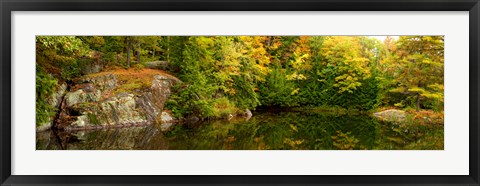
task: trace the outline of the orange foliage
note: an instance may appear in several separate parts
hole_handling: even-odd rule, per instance
[[[106,71],[94,74],[87,75],[87,76],[94,77],[101,76],[109,74],[112,74],[117,76],[120,84],[124,84],[134,82],[146,82],[151,83],[151,82],[154,78],[155,75],[162,75],[172,79],[177,79],[177,78],[173,76],[162,70],[150,69],[147,68],[139,69],[130,68],[128,69],[113,67]]]
[[[444,124],[444,112],[435,112],[431,110],[421,110],[419,111],[412,111],[411,114],[413,115],[413,119],[419,123],[422,124]]]

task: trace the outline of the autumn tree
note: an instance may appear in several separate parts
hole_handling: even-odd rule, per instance
[[[373,108],[377,106],[379,91],[377,84],[377,77],[372,74],[373,64],[375,56],[375,44],[368,45],[368,38],[355,37],[349,36],[318,36],[311,38],[309,44],[311,47],[311,69],[307,75],[307,79],[304,86],[305,91],[301,91],[301,95],[305,98],[304,104],[320,106],[339,106],[347,108],[355,108],[365,110]]]
[[[358,37],[338,36],[327,38],[323,44],[322,53],[325,63],[326,68],[319,73],[324,77],[333,76],[335,81],[333,86],[337,88],[338,93],[348,92],[352,93],[356,89],[362,85],[362,80],[366,79],[370,76],[370,72],[368,66],[369,59],[361,55],[362,48],[361,48]]]
[[[421,100],[429,100],[433,101],[438,105],[443,103],[444,59],[444,36],[401,36],[397,43],[397,48],[398,64],[394,81],[397,86],[390,92],[397,92],[415,100],[415,106],[417,111],[422,107]]]
[[[418,110],[422,108],[442,110],[443,100],[443,36],[401,36],[398,40],[389,36],[382,42],[369,36],[38,36],[36,40],[37,52],[37,82],[41,85],[38,90],[40,98],[51,93],[51,87],[59,82],[69,80],[85,74],[81,69],[94,62],[99,63],[104,66],[121,66],[129,68],[136,62],[135,68],[143,68],[142,62],[161,60],[168,61],[168,71],[184,82],[176,87],[168,105],[175,113],[196,114],[206,117],[218,116],[221,110],[238,109],[254,109],[259,106],[285,107],[304,106],[338,107],[365,110],[373,109],[379,106],[414,106]]]

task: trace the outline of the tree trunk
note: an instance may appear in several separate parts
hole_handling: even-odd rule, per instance
[[[130,59],[131,54],[130,54],[132,46],[132,40],[131,38],[127,36],[127,68],[130,68],[130,63],[131,57]]]
[[[267,46],[270,47],[271,46],[272,38],[274,36],[270,36],[266,37],[268,38],[267,42]]]
[[[169,57],[170,51],[170,36],[167,36],[167,61],[170,61]]]
[[[416,111],[418,112],[420,109],[420,94],[417,94],[416,103]]]
[[[140,63],[141,47],[140,42],[140,38],[138,35],[137,40],[137,63]]]

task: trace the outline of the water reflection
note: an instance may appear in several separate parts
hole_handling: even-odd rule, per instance
[[[141,150],[157,149],[198,150],[255,150],[260,149],[271,150],[292,149],[307,150],[319,150],[386,149],[443,149],[443,125],[427,126],[414,126],[409,127],[383,123],[367,115],[340,115],[320,113],[286,112],[266,113],[255,113],[253,117],[249,119],[239,118],[228,121],[224,120],[209,121],[195,124],[175,125],[168,132],[163,132],[154,125],[143,127],[117,129],[94,131],[83,131],[71,133],[50,131],[37,133],[37,149],[73,149],[96,150],[134,149]]]

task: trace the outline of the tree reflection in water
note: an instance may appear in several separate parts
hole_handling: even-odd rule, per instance
[[[403,126],[381,122],[367,115],[343,115],[324,113],[287,112],[265,113],[256,113],[251,119],[237,118],[229,121],[225,120],[208,121],[192,125],[174,125],[168,132],[162,132],[157,126],[153,125],[142,127],[124,128],[94,131],[82,131],[70,133],[66,132],[50,131],[37,133],[37,150],[47,149],[92,150],[127,150],[131,149],[140,150],[162,150],[166,149],[177,150],[317,150],[376,150],[405,149],[443,149],[443,125],[421,125]]]

